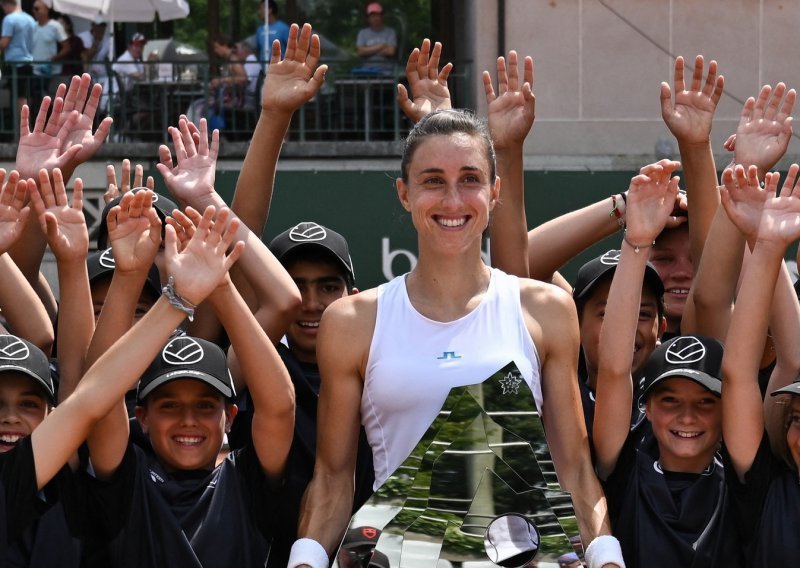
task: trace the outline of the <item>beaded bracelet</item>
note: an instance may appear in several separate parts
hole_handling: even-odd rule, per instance
[[[633,243],[628,240],[627,233],[627,227],[623,232],[623,241],[635,250],[633,251],[638,254],[642,248],[649,248],[655,245],[655,241],[645,245],[638,245]]]
[[[162,293],[167,299],[172,306],[184,312],[191,323],[193,321],[195,310],[198,307],[184,298],[175,290],[174,283],[174,278],[170,274],[167,284],[162,289]]]
[[[615,218],[620,228],[625,228],[625,221],[619,208],[617,199],[617,195],[611,195],[612,204],[612,208],[609,213],[609,217]]]

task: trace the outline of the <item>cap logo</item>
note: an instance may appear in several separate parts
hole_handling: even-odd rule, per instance
[[[5,335],[0,337],[0,358],[13,361],[20,361],[25,360],[30,356],[30,352],[28,346],[16,336],[10,335]]]
[[[159,194],[158,193],[153,191],[152,203],[154,204],[154,203],[158,202],[159,198]],[[134,193],[138,193],[140,191],[146,191],[150,188],[142,187],[138,187],[140,188],[135,188],[132,190]]]
[[[366,538],[371,540],[375,538],[377,535],[377,531],[375,528],[369,527],[366,527],[362,528],[362,535]]]
[[[679,338],[672,343],[667,350],[665,355],[665,359],[668,363],[675,364],[682,364],[695,363],[702,360],[706,354],[706,348],[696,337],[688,336]]]
[[[187,337],[176,337],[169,342],[162,350],[162,359],[167,363],[173,365],[187,365],[196,364],[204,358],[204,351],[201,345],[191,338]]]
[[[99,263],[101,267],[111,269],[115,269],[115,261],[113,257],[112,248],[108,248],[102,252],[99,258]]]
[[[620,258],[621,250],[609,250],[601,256],[600,260],[601,264],[609,266],[613,266],[619,264]]]
[[[327,232],[324,227],[312,222],[308,222],[298,224],[290,230],[289,239],[295,242],[316,242],[324,240],[327,238]]]

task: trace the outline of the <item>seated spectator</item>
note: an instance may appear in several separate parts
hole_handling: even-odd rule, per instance
[[[361,29],[358,34],[356,43],[358,55],[364,62],[364,68],[386,71],[391,71],[394,65],[393,60],[397,51],[397,37],[394,29],[384,25],[383,8],[379,2],[371,2],[367,7],[366,13],[368,22],[368,27]]]
[[[123,92],[129,91],[137,81],[142,81],[145,77],[145,66],[143,62],[143,50],[147,40],[143,34],[137,32],[133,34],[126,50],[116,61],[113,66],[114,72],[118,74]]]
[[[214,39],[212,43],[214,54],[223,62],[220,67],[220,76],[213,78],[209,83],[209,94],[207,98],[194,101],[186,113],[188,119],[193,122],[199,122],[200,118],[206,117],[210,119],[212,128],[222,128],[224,123],[219,119],[212,119],[211,116],[222,117],[225,109],[241,109],[246,108],[246,101],[250,100],[251,108],[254,108],[255,87],[260,69],[255,74],[255,82],[249,74],[246,65],[250,65],[249,71],[251,75],[255,70],[251,65],[256,62],[254,58],[246,64],[247,53],[240,54],[238,50],[242,43],[236,44],[230,37],[222,35]],[[254,87],[250,93],[250,84]]]

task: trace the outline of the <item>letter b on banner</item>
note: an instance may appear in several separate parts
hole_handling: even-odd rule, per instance
[[[388,281],[392,280],[396,275],[403,274],[411,270],[415,267],[417,260],[416,256],[409,250],[402,249],[390,250],[390,244],[388,236],[381,239],[381,248],[382,270],[384,278]],[[396,273],[392,270],[394,261],[398,256],[407,258],[408,263],[408,267],[402,265]]]

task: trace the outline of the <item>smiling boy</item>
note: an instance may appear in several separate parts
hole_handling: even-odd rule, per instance
[[[606,492],[613,529],[620,542],[627,566],[670,567],[728,567],[742,565],[736,534],[731,522],[723,467],[716,454],[721,444],[721,373],[722,345],[714,339],[698,336],[678,336],[655,348],[638,381],[640,397],[635,396],[631,376],[643,278],[648,256],[647,251],[663,228],[678,190],[678,178],[670,175],[680,165],[676,162],[660,162],[633,178],[628,195],[627,225],[618,262],[609,292],[599,342],[598,375],[593,438],[597,472]],[[648,418],[631,429],[628,413],[635,400]]]

